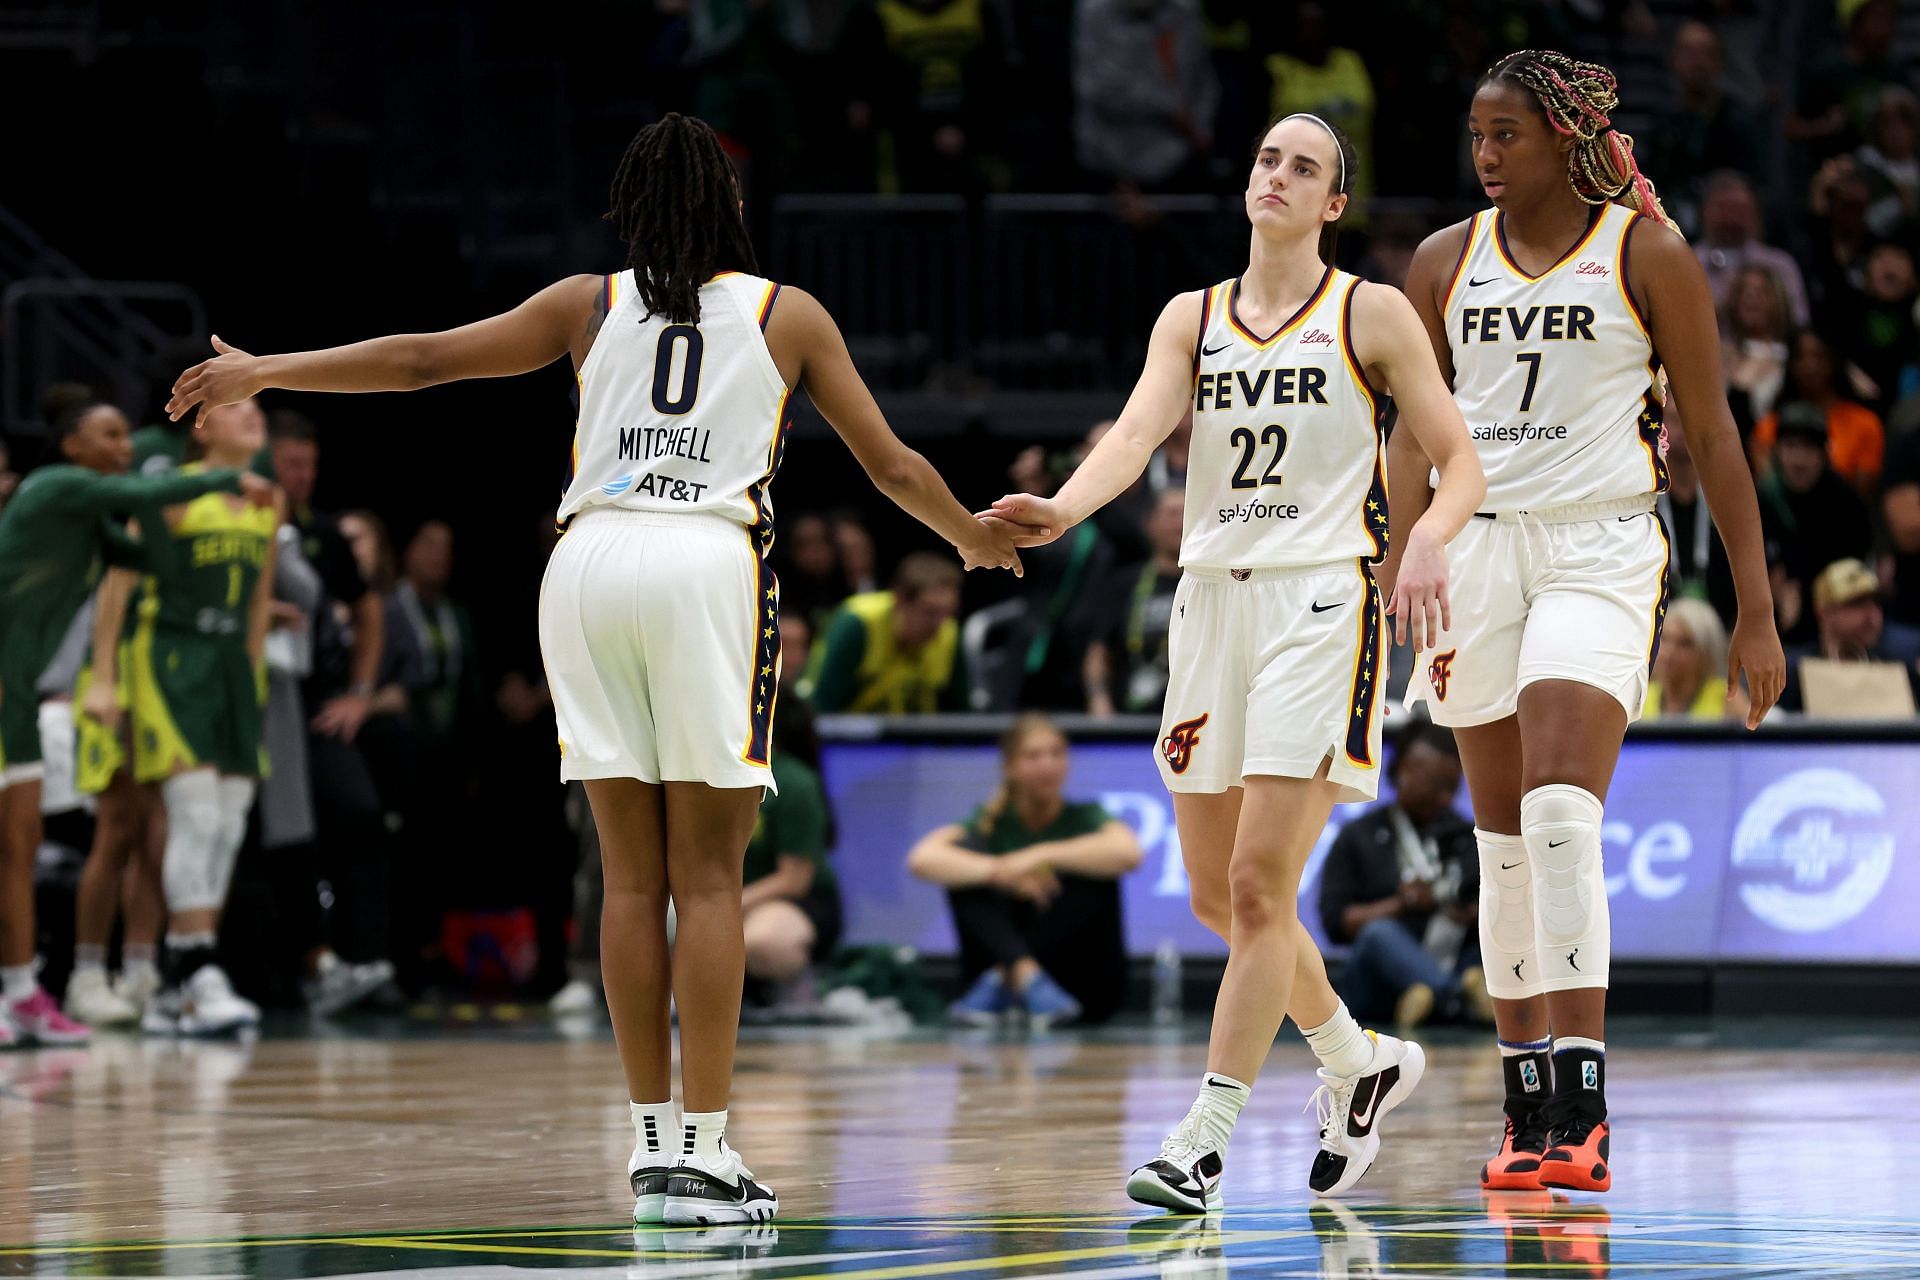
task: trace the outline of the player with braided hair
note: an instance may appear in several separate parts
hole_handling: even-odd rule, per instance
[[[1784,678],[1754,491],[1724,394],[1714,310],[1705,276],[1634,159],[1632,139],[1611,126],[1618,85],[1609,69],[1555,52],[1526,49],[1499,60],[1479,82],[1468,121],[1475,170],[1493,207],[1430,237],[1416,254],[1407,285],[1474,439],[1489,481],[1485,504],[1451,548],[1457,568],[1452,618],[1417,670],[1409,698],[1424,697],[1435,721],[1454,728],[1474,806],[1482,870],[1479,930],[1506,1077],[1506,1135],[1481,1174],[1487,1188],[1610,1187],[1603,1029],[1611,943],[1601,847],[1602,805],[1628,724],[1641,713],[1667,598],[1668,538],[1653,504],[1666,485],[1665,433],[1684,424],[1712,515],[1730,552],[1740,611],[1729,654],[1729,685],[1746,676],[1754,728],[1778,697]],[[1429,466],[1416,441],[1396,432],[1389,449],[1395,532],[1425,509]],[[1382,580],[1397,571],[1391,550]]]
[[[883,493],[953,544],[968,567],[1019,567],[1010,534],[975,521],[924,458],[897,440],[854,367],[839,329],[812,296],[759,277],[741,213],[739,180],[710,126],[672,113],[636,136],[612,183],[610,218],[630,247],[626,270],[559,280],[508,313],[439,334],[387,336],[331,350],[256,357],[214,339],[218,356],[181,375],[167,409],[175,421],[274,387],[314,391],[413,390],[455,380],[531,372],[570,354],[580,389],[579,416],[561,517],[567,532],[553,553],[541,592],[540,642],[555,706],[564,780],[584,780],[606,866],[602,974],[628,1088],[636,1142],[627,1170],[638,1223],[737,1223],[772,1219],[779,1202],[725,1141],[745,960],[741,898],[743,861],[772,772],[770,738],[779,684],[778,585],[766,561],[774,529],[768,489],[786,446],[791,391],[802,385]],[[671,1099],[670,993],[679,1010],[684,1114]],[[677,912],[677,938],[669,955],[665,919],[670,896]]]

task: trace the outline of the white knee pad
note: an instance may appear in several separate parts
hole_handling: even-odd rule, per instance
[[[1610,916],[1602,862],[1601,829],[1603,808],[1599,799],[1584,789],[1566,784],[1550,784],[1526,792],[1521,805],[1523,835],[1533,867],[1538,954],[1547,991],[1607,986],[1610,964]]]
[[[219,902],[224,904],[231,882],[233,870],[246,836],[248,819],[257,789],[257,781],[251,777],[224,776],[219,778],[217,790],[221,823],[216,848],[215,883],[219,891]]]
[[[1533,875],[1525,841],[1520,837],[1474,829],[1480,859],[1480,890],[1479,933],[1488,993],[1500,999],[1519,1000],[1544,992],[1536,946]]]
[[[175,912],[219,908],[225,888],[217,878],[222,824],[218,779],[212,770],[203,769],[170,777],[160,785],[168,826],[163,865],[163,883],[169,911]]]

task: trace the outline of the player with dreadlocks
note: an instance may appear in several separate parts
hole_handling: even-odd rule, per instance
[[[1611,126],[1616,80],[1604,67],[1533,49],[1500,59],[1479,82],[1468,121],[1474,165],[1493,208],[1429,237],[1416,254],[1407,287],[1472,432],[1489,482],[1485,504],[1452,547],[1457,570],[1452,617],[1409,691],[1456,733],[1475,812],[1482,873],[1479,931],[1506,1078],[1506,1136],[1481,1175],[1487,1188],[1609,1188],[1604,1013],[1610,954],[1609,913],[1601,856],[1602,807],[1628,723],[1640,715],[1667,597],[1668,542],[1653,503],[1666,484],[1665,432],[1684,424],[1712,515],[1729,550],[1740,606],[1728,659],[1731,688],[1746,674],[1751,729],[1776,701],[1784,679],[1754,491],[1724,394],[1713,306],[1703,273],[1635,162],[1632,139]],[[1397,432],[1389,449],[1395,531],[1424,508],[1428,465],[1415,440]]]
[[[779,682],[778,587],[765,561],[774,533],[767,490],[785,448],[790,390],[802,386],[881,491],[954,545],[968,567],[1019,567],[1010,536],[974,520],[924,458],[896,439],[853,366],[837,326],[812,296],[762,279],[742,219],[739,179],[709,126],[673,113],[637,135],[612,182],[610,218],[631,250],[623,271],[561,280],[506,314],[439,334],[390,336],[319,352],[255,357],[214,339],[219,355],[180,376],[167,410],[176,419],[273,388],[345,392],[410,390],[456,380],[527,373],[571,354],[580,387],[579,419],[559,519],[566,529],[546,572],[540,608],[541,643],[558,722],[563,780],[584,780],[606,864],[602,972],[630,1096],[636,1144],[628,1169],[637,1222],[719,1223],[769,1220],[779,1203],[724,1141],[743,980],[742,865],[764,790],[771,787],[770,734]],[[684,1114],[676,1113],[670,1086],[669,993],[680,1014]],[[670,896],[679,929],[670,961],[665,928]]]

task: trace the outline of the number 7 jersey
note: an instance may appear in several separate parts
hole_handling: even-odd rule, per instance
[[[579,373],[580,406],[568,480],[558,514],[561,525],[582,511],[600,506],[668,513],[704,512],[734,519],[768,542],[773,524],[768,490],[784,449],[789,393],[765,342],[764,330],[780,286],[759,277],[725,271],[701,287],[699,322],[687,326],[647,312],[630,270],[606,278],[606,316]]]
[[[1629,286],[1629,231],[1640,214],[1612,203],[1597,207],[1587,232],[1560,260],[1536,277],[1517,267],[1506,247],[1501,214],[1493,209],[1474,215],[1443,304],[1454,373],[1453,392],[1484,466],[1488,487],[1483,511],[1511,512],[1621,499],[1665,490],[1664,435],[1653,345]]]
[[[1214,569],[1293,568],[1381,557],[1387,546],[1387,497],[1379,396],[1367,379],[1352,346],[1351,302],[1360,279],[1329,267],[1312,297],[1281,327],[1263,338],[1242,323],[1238,313],[1239,280],[1224,281],[1205,294],[1194,364],[1193,414],[1181,565]]]

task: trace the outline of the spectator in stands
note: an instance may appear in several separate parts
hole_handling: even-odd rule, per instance
[[[1840,155],[1825,161],[1812,179],[1809,196],[1812,278],[1822,318],[1830,321],[1865,284],[1865,260],[1873,242],[1865,217],[1871,198],[1870,190],[1852,155]]]
[[[1920,118],[1920,101],[1910,89],[1897,86],[1882,90],[1874,112],[1866,144],[1855,153],[1855,162],[1867,186],[1870,200],[1865,217],[1869,228],[1876,236],[1910,239],[1920,216]]]
[[[1857,492],[1834,472],[1829,463],[1828,418],[1816,405],[1794,401],[1780,411],[1773,468],[1757,484],[1768,546],[1779,557],[1774,563],[1776,609],[1783,641],[1808,642],[1816,635],[1811,598],[1813,582],[1826,566],[1846,558],[1864,558],[1870,553],[1873,536],[1869,511]]]
[[[339,521],[340,532],[347,541],[365,583],[382,605],[382,650],[368,724],[386,716],[390,723],[402,723],[409,713],[411,695],[422,676],[422,658],[416,634],[402,626],[394,591],[399,577],[390,535],[384,520],[370,510],[358,509],[341,514]]]
[[[1735,171],[1758,183],[1764,178],[1763,127],[1757,114],[1728,95],[1723,84],[1724,63],[1720,39],[1711,25],[1697,20],[1683,22],[1676,31],[1669,53],[1671,99],[1657,112],[1644,140],[1646,170],[1657,177],[1665,206],[1690,233],[1698,232],[1703,176],[1720,171]]]
[[[1388,771],[1394,797],[1344,826],[1330,848],[1321,874],[1319,906],[1326,937],[1351,948],[1339,975],[1338,990],[1357,1018],[1415,1027],[1435,1015],[1491,1021],[1492,1011],[1479,961],[1477,918],[1479,862],[1472,826],[1452,809],[1463,775],[1451,733],[1433,726],[1415,726],[1398,742]]]
[[[842,48],[852,99],[848,116],[856,134],[885,139],[880,189],[914,192],[955,192],[975,189],[996,126],[1005,57],[997,7],[974,0],[876,0],[853,10],[843,31]]]
[[[1173,0],[1076,0],[1072,73],[1075,96],[1074,140],[1080,165],[1108,182],[1143,189],[1199,190],[1207,182],[1206,159],[1212,144],[1212,124],[1219,96],[1202,19],[1196,7]]]
[[[820,775],[820,741],[812,714],[803,701],[784,703],[774,721],[771,767],[777,789],[766,792],[757,824],[745,856],[742,900],[748,977],[774,987],[766,994],[774,1004],[794,1002],[796,985],[813,965],[830,955],[840,936],[842,917],[840,894],[828,854],[835,840],[834,821]]]
[[[780,687],[783,696],[799,697],[797,687],[805,676],[810,662],[814,631],[812,624],[802,615],[783,611],[779,618],[781,649]]]
[[[1170,488],[1159,491],[1146,530],[1152,556],[1144,563],[1126,567],[1111,576],[1101,593],[1111,607],[1104,633],[1087,648],[1084,671],[1088,713],[1099,717],[1121,713],[1158,715],[1162,709],[1169,676],[1169,639],[1175,595],[1181,576],[1179,560],[1184,522],[1184,489]]]
[[[321,913],[316,885],[313,904],[298,924],[306,949],[306,999],[315,1012],[332,1013],[367,998],[393,977],[388,952],[388,852],[383,804],[365,759],[355,741],[371,712],[384,645],[383,604],[370,590],[335,517],[314,510],[320,455],[318,428],[311,420],[293,410],[269,413],[269,452],[273,474],[288,496],[288,522],[297,528],[306,558],[320,574],[325,594],[313,619],[313,668],[302,694],[311,719],[307,748],[321,871],[333,893],[333,911]]]
[[[1887,610],[1889,625],[1920,636],[1920,430],[1903,435],[1890,451],[1883,483],[1882,512],[1892,553],[1893,583]]]
[[[1772,467],[1776,436],[1789,409],[1799,407],[1802,419],[1816,413],[1821,421],[1833,471],[1863,494],[1874,494],[1884,462],[1884,428],[1878,416],[1864,406],[1842,396],[1831,348],[1819,335],[1808,329],[1796,335],[1792,343],[1792,358],[1788,372],[1789,382],[1780,409],[1758,420],[1751,440],[1755,469],[1763,475]]]
[[[1086,706],[1086,663],[1090,649],[1104,629],[1111,611],[1106,592],[1116,564],[1116,552],[1105,522],[1089,519],[1060,540],[1025,552],[1025,573],[1015,590],[1025,609],[1012,641],[1020,649],[1021,675],[1014,705],[1052,711],[1080,711]],[[1051,494],[1086,454],[1048,459],[1041,492]],[[1023,451],[1008,472],[1016,488],[1034,473],[1039,447]]]
[[[1748,707],[1743,691],[1730,691],[1727,682],[1728,630],[1717,612],[1703,599],[1681,598],[1670,601],[1662,626],[1656,658],[1643,713],[1647,719],[1663,718],[1716,721],[1732,719],[1744,722]]]
[[[1785,287],[1794,324],[1802,327],[1809,322],[1808,298],[1799,266],[1787,252],[1763,243],[1759,204],[1752,183],[1740,173],[1722,170],[1708,178],[1703,197],[1700,240],[1695,251],[1708,277],[1716,304],[1723,305],[1737,271],[1750,263],[1770,267]]]
[[[880,589],[875,542],[862,513],[851,508],[842,508],[828,515],[829,530],[839,558],[844,582],[842,599],[848,594],[865,593]]]
[[[1743,434],[1750,436],[1757,420],[1772,411],[1783,386],[1790,357],[1789,338],[1792,332],[1791,306],[1778,274],[1767,266],[1753,262],[1736,270],[1720,312],[1723,362],[1730,406]]]
[[[1912,716],[1916,706],[1916,655],[1893,651],[1886,639],[1878,578],[1863,561],[1849,557],[1827,566],[1815,581],[1812,596],[1818,623],[1817,644],[1789,652],[1788,678],[1779,705],[1783,710],[1819,714]],[[1831,664],[1858,664],[1875,670],[1850,673],[1834,671]]]
[[[1352,229],[1363,227],[1375,177],[1373,123],[1376,90],[1366,62],[1358,51],[1332,44],[1327,8],[1316,0],[1307,0],[1295,8],[1292,22],[1283,28],[1284,46],[1265,60],[1273,84],[1271,104],[1275,116],[1312,112],[1342,129],[1351,141],[1357,160],[1343,226]]]
[[[1723,619],[1735,617],[1737,603],[1727,550],[1710,518],[1701,491],[1699,475],[1683,432],[1670,434],[1667,457],[1669,480],[1668,490],[1656,498],[1656,507],[1668,533],[1670,583],[1674,595],[1706,600]]]
[[[1882,91],[1889,86],[1911,87],[1911,78],[1899,65],[1894,51],[1897,17],[1895,0],[1868,0],[1836,6],[1847,22],[1846,44],[1842,50],[1814,59],[1804,70],[1795,96],[1796,108],[1787,122],[1787,137],[1807,144],[1817,159],[1845,150],[1869,133],[1872,113]]]
[[[1043,714],[1020,715],[1001,740],[1002,780],[991,797],[964,822],[940,827],[917,843],[907,858],[910,873],[947,889],[969,990],[950,1010],[957,1021],[986,1026],[1021,1008],[1036,1026],[1074,1020],[1103,1021],[1123,1004],[1128,969],[1118,880],[1139,865],[1143,853],[1133,831],[1098,804],[1067,800],[1068,742]]]
[[[1904,395],[1920,386],[1920,328],[1916,327],[1915,302],[1919,289],[1912,250],[1903,243],[1885,242],[1874,246],[1866,256],[1865,289],[1851,298],[1835,322],[1842,351],[1849,363],[1848,375],[1860,397],[1876,412],[1885,411]]]
[[[789,613],[817,629],[851,592],[828,519],[816,514],[802,514],[783,525],[776,549],[783,616]]]
[[[902,559],[890,590],[861,593],[848,599],[831,618],[801,690],[821,713],[914,714],[967,708],[967,676],[960,652],[958,622],[962,577],[959,566],[933,553],[917,552]]]

